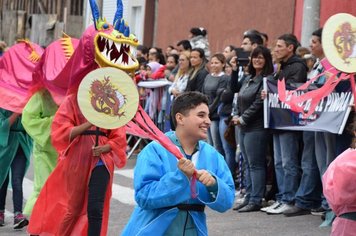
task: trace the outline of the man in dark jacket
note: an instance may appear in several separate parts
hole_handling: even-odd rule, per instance
[[[293,207],[293,204],[295,199],[295,195],[299,186],[300,172],[300,165],[298,160],[299,144],[299,139],[300,133],[293,131],[277,131],[273,134],[275,167],[277,183],[279,191],[276,197],[276,203],[270,207],[261,209],[266,211],[269,214],[281,214]],[[285,79],[287,84],[296,83],[302,83],[306,82],[307,76],[307,66],[295,53],[299,43],[296,37],[291,34],[284,34],[278,38],[274,51],[274,55],[281,64],[281,69],[275,76],[276,79]]]
[[[306,82],[307,76],[307,70],[308,70],[307,66],[303,60],[295,54],[296,50],[299,45],[299,43],[297,39],[294,35],[290,34],[284,34],[278,38],[274,51],[274,55],[278,61],[280,61],[281,66],[281,70],[276,75],[275,79],[285,79],[287,83],[302,83]]]
[[[331,133],[323,132],[303,131],[303,151],[301,159],[301,165],[302,175],[299,187],[295,197],[295,203],[293,208],[283,212],[284,216],[294,216],[308,214],[322,214],[328,207],[326,200],[323,198],[322,206],[320,206],[322,189],[321,184],[321,177],[326,169],[329,155],[335,151],[335,139],[336,135]],[[325,57],[321,41],[322,28],[318,29],[319,30],[314,31],[311,37],[310,46],[311,52],[317,59],[317,60],[312,69],[308,75],[308,78],[312,78],[317,76],[325,70],[319,61]],[[324,84],[326,77],[324,76],[320,76],[315,82],[320,85]]]

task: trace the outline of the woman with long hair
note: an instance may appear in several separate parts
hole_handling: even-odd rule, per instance
[[[173,95],[173,97],[177,97],[179,94],[183,93],[186,89],[189,77],[191,70],[190,56],[190,52],[186,51],[185,51],[180,54],[179,58],[178,67],[178,71],[175,77],[175,79],[173,83],[169,89],[169,93]]]
[[[260,95],[263,88],[263,78],[272,76],[273,70],[273,66],[271,53],[266,47],[259,46],[252,51],[250,62],[248,69],[249,75],[244,81],[238,96],[238,117],[234,117],[233,120],[234,124],[240,126],[239,144],[243,155],[247,162],[248,173],[246,175],[246,194],[244,202],[238,206],[236,210],[240,212],[248,212],[260,210],[263,196],[265,191],[266,179],[266,159],[267,137],[267,132],[264,128],[263,115],[263,101]]]
[[[204,50],[200,48],[196,48],[191,51],[190,62],[192,67],[192,71],[189,78],[187,86],[186,91],[197,91],[202,92],[204,82],[205,78],[209,73],[206,68],[206,62]]]

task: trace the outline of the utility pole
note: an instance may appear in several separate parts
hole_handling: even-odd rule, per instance
[[[320,0],[304,0],[303,9],[302,29],[301,34],[301,44],[306,47],[309,46],[310,42],[309,41],[311,37],[312,32],[316,30],[320,27]]]

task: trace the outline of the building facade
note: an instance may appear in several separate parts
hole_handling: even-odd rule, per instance
[[[356,16],[356,0],[272,0],[268,1],[262,0],[193,0],[181,0],[177,1],[165,0],[155,1],[156,7],[156,20],[154,34],[154,41],[153,45],[164,48],[169,45],[175,45],[179,40],[187,38],[191,27],[203,27],[207,29],[211,49],[212,53],[222,51],[225,46],[231,44],[236,46],[240,46],[242,39],[243,32],[249,29],[256,29],[269,35],[271,45],[278,36],[285,33],[294,33],[302,42],[302,46],[308,46],[311,33],[319,27],[323,25],[330,16],[337,13],[344,12],[352,14]]]
[[[301,41],[303,46],[308,46],[311,33],[318,27],[323,25],[330,16],[336,13],[344,12],[356,15],[356,0],[272,0],[268,1],[262,0],[168,0],[123,0],[124,10],[124,18],[129,24],[132,32],[136,34],[140,42],[148,47],[153,46],[165,48],[169,45],[175,46],[178,41],[188,38],[189,30],[193,27],[204,27],[208,32],[208,37],[212,53],[222,51],[225,46],[230,45],[240,46],[243,33],[248,29],[255,29],[268,34],[271,47],[278,36],[285,33],[294,33]],[[0,0],[0,39],[11,45],[16,38],[27,37],[43,46],[58,38],[63,31],[73,37],[80,37],[83,31],[93,22],[88,0]],[[116,0],[96,0],[102,15],[111,23],[116,9]]]

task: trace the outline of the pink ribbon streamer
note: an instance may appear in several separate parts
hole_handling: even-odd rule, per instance
[[[354,78],[354,74],[341,73],[340,77],[337,77],[336,74],[332,74],[331,76],[325,83],[322,87],[315,90],[310,91],[300,95],[297,95],[297,91],[306,90],[310,85],[312,83],[318,78],[328,72],[336,69],[331,67],[329,70],[313,78],[309,81],[299,87],[295,90],[291,91],[286,91],[285,80],[286,79],[278,80],[278,88],[279,100],[290,106],[292,111],[302,113],[304,118],[308,117],[314,113],[317,106],[322,99],[330,94],[335,88],[340,81],[350,79],[354,99],[356,99],[356,91]],[[312,100],[311,101],[310,107],[308,111],[305,110],[305,106],[298,104],[303,103],[308,100]]]
[[[160,130],[157,127],[145,111],[144,111],[140,105],[136,114],[134,118],[130,121],[126,127],[130,132],[138,134],[142,137],[147,137],[152,140],[156,141],[159,143],[176,157],[178,160],[184,158],[183,154],[180,151],[164,133]],[[193,175],[190,187],[192,198],[197,198],[196,188],[197,174],[196,169]]]

